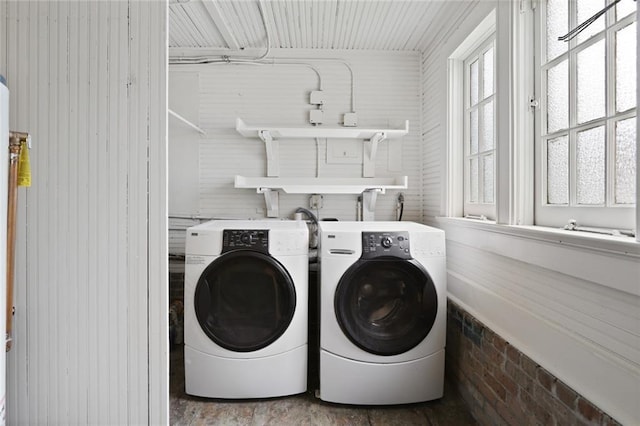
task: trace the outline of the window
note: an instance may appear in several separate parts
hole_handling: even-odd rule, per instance
[[[494,65],[495,61],[495,34],[492,34],[481,46],[465,59],[464,64],[464,121],[465,125],[464,140],[464,216],[474,216],[495,219],[495,101],[495,83]]]
[[[496,58],[495,11],[492,11],[466,38],[449,57],[448,72],[448,170],[447,177],[450,196],[446,210],[448,216],[495,219],[496,215],[496,88],[495,70]]]
[[[537,70],[536,85],[540,108],[536,117],[536,185],[535,224],[564,227],[571,218],[580,225],[622,229],[635,229],[636,173],[636,41],[635,2],[628,0],[622,0],[567,43],[558,39],[614,0],[546,0],[540,2],[538,21],[539,36],[536,51]]]

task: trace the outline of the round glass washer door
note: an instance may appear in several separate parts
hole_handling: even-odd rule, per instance
[[[436,289],[431,278],[425,269],[413,259],[402,259],[389,257],[372,260],[359,260],[346,271],[337,286],[334,301],[336,317],[343,332],[355,345],[372,354],[388,356],[404,353],[416,346],[428,335],[435,321],[438,306]]]
[[[194,300],[196,317],[202,329],[211,340],[223,348],[238,352],[256,351],[267,346],[276,340],[286,331],[294,315],[296,304],[296,295],[293,280],[284,267],[273,257],[259,252],[247,250],[240,250],[227,253],[214,260],[203,272],[197,283]]]

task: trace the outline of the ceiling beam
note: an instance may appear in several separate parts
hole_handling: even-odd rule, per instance
[[[227,45],[231,50],[240,50],[240,46],[231,32],[221,12],[216,0],[203,0],[203,3],[206,9],[220,33],[222,37]]]

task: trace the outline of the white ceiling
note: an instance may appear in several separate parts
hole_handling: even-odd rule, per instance
[[[476,0],[257,0],[169,0],[169,44],[172,56],[196,55],[202,52],[218,50],[233,52],[244,49],[265,49],[267,41],[260,4],[264,12],[272,48],[297,49],[336,49],[410,51],[423,51],[432,43],[441,39],[469,7],[460,7],[462,2],[470,3]]]

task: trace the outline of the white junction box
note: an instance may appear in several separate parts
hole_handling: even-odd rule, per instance
[[[343,126],[348,127],[356,127],[357,125],[357,114],[354,112],[350,113],[345,113],[343,117]]]
[[[310,110],[309,118],[309,122],[312,124],[322,124],[323,122],[323,111],[319,109],[312,109],[314,110]]]
[[[312,91],[310,94],[310,99],[309,103],[313,105],[324,105],[325,101],[325,95],[323,91]]]

